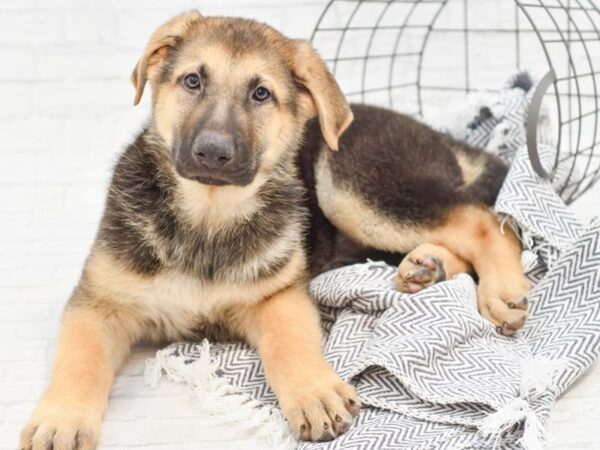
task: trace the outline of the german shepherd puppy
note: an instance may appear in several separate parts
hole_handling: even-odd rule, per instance
[[[525,319],[527,283],[521,268],[519,241],[509,232],[503,233],[490,209],[507,169],[496,158],[437,133],[407,117],[386,110],[363,106],[350,107],[325,64],[307,42],[289,39],[266,25],[245,19],[205,17],[194,10],[171,19],[155,31],[132,74],[138,104],[148,80],[152,86],[152,115],[147,125],[116,163],[100,228],[78,284],[65,309],[50,385],[21,433],[21,449],[94,449],[114,375],[135,341],[192,340],[207,336],[242,338],[257,349],[263,361],[265,374],[295,435],[305,440],[328,440],[346,431],[361,407],[355,389],[337,376],[322,355],[319,314],[306,289],[311,274],[367,256],[407,254],[400,264],[397,281],[400,290],[411,293],[461,272],[475,271],[479,278],[479,307],[481,314],[507,336],[522,326]]]

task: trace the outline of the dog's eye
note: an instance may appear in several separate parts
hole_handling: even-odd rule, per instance
[[[271,98],[271,94],[269,90],[262,86],[259,86],[254,90],[252,98],[257,101],[259,102],[263,102]]]
[[[184,79],[184,84],[186,88],[193,90],[200,88],[200,77],[196,74],[188,74]]]

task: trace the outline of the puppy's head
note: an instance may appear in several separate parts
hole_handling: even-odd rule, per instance
[[[352,113],[339,87],[316,52],[307,42],[289,39],[270,27],[254,21],[236,18],[203,17],[196,10],[175,17],[157,29],[152,36],[132,75],[132,81],[136,90],[135,105],[140,101],[147,80],[151,83],[153,91],[153,124],[169,147],[174,166],[180,176],[210,185],[245,185],[251,182],[259,171],[268,172],[282,155],[297,148],[306,121],[318,114],[323,135],[330,149],[337,149],[339,137],[352,120]]]

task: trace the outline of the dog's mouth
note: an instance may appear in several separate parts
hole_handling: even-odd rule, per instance
[[[245,170],[237,171],[233,173],[219,172],[210,172],[195,170],[181,170],[177,168],[178,174],[184,178],[195,181],[203,185],[216,186],[245,186],[252,182],[254,175],[253,171]]]
[[[200,183],[205,185],[218,186],[223,186],[235,184],[228,180],[220,178],[210,176],[206,176],[202,175],[204,176],[194,176],[190,178]]]

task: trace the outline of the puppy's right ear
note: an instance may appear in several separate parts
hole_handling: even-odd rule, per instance
[[[142,96],[145,85],[149,77],[149,71],[159,63],[163,61],[169,50],[177,46],[192,28],[195,23],[202,19],[201,15],[198,11],[195,10],[177,15],[159,27],[152,35],[140,59],[132,72],[131,79],[136,92],[135,94],[134,105],[138,104]]]

